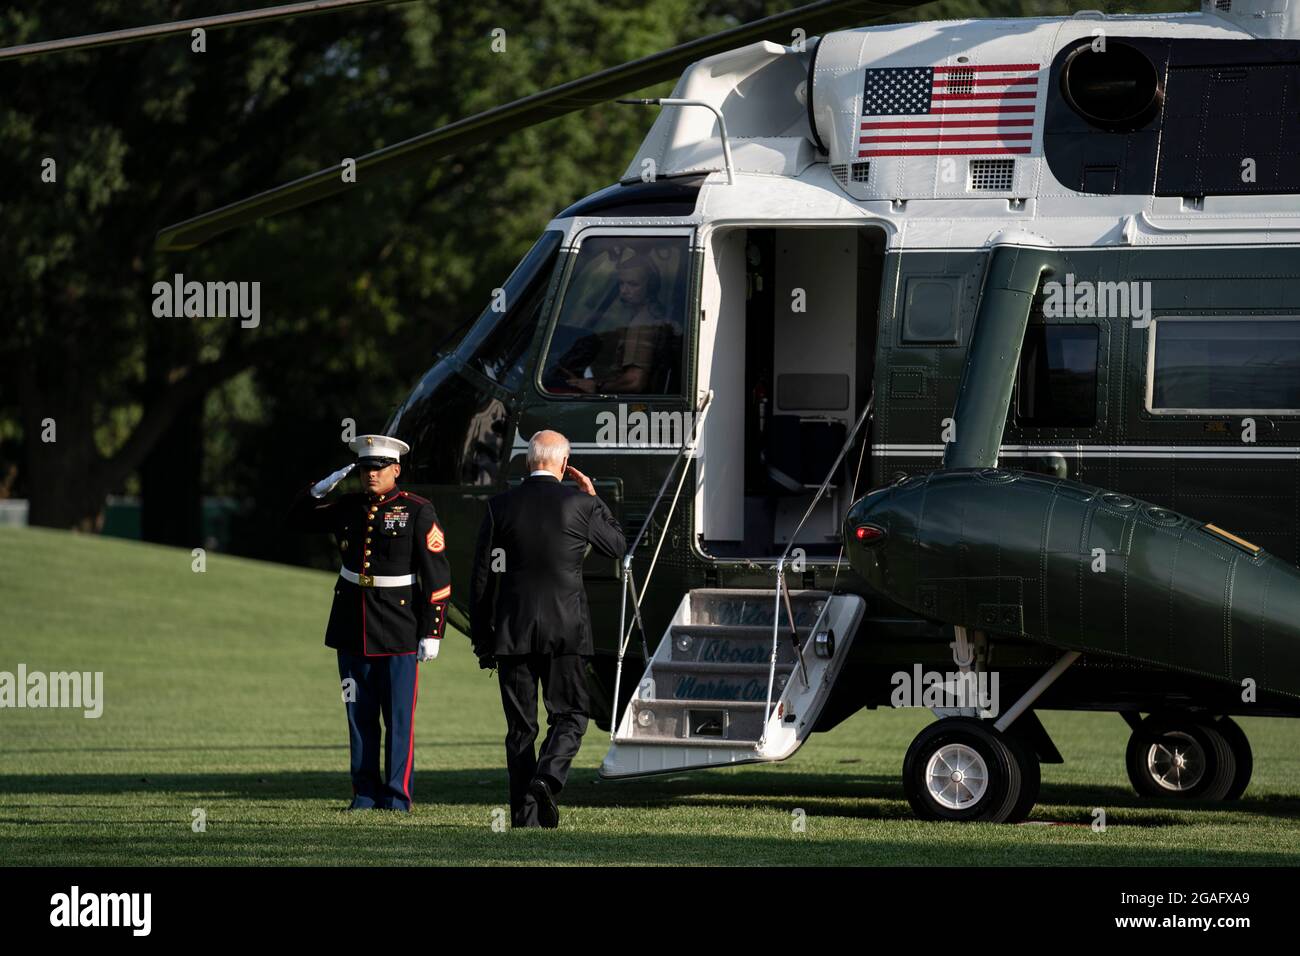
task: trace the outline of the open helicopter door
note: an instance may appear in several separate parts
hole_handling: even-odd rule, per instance
[[[847,449],[867,442],[869,395],[884,241],[882,230],[835,226],[772,228],[765,224],[751,228],[727,227],[707,236],[699,316],[698,380],[703,399],[692,533],[707,557],[773,557],[806,545],[811,556],[833,558],[840,547],[838,529],[853,478],[836,479],[861,465],[858,455],[846,456]],[[817,725],[866,609],[863,598],[820,590],[788,590],[780,573],[773,589],[705,588],[685,593],[617,722],[600,774],[613,779],[790,757]],[[620,662],[635,628],[645,634],[634,584],[623,595],[630,605],[620,635]],[[617,683],[625,687],[634,680],[621,666]]]
[[[834,561],[841,548],[840,526],[851,500],[855,474],[867,475],[867,431],[856,436],[852,452],[832,468],[871,394],[886,236],[882,227],[837,224],[767,225],[716,227],[704,241],[708,252],[702,292],[699,361],[700,387],[716,393],[702,443],[704,459],[696,488],[694,532],[705,556],[716,560],[771,559],[794,546],[810,561]],[[830,474],[825,494],[816,493]]]

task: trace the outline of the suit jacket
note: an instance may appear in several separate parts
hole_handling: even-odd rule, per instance
[[[442,638],[451,590],[445,536],[431,501],[397,489],[378,499],[364,492],[344,494],[332,500],[313,499],[308,488],[302,490],[290,508],[288,523],[296,531],[333,533],[339,543],[342,565],[357,574],[393,576],[414,574],[415,584],[396,587],[364,587],[338,577],[325,638],[325,645],[357,655],[383,656],[415,653],[422,637]]]
[[[593,654],[590,616],[581,568],[589,545],[608,558],[622,559],[627,547],[623,532],[606,505],[599,498],[567,486],[552,476],[531,476],[520,485],[491,499],[477,541],[471,592],[471,638],[476,655],[556,654]]]

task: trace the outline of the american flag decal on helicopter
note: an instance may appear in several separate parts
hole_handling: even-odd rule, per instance
[[[858,156],[1009,155],[1031,153],[1034,121],[1039,91],[1038,63],[920,67],[868,68],[865,76]]]

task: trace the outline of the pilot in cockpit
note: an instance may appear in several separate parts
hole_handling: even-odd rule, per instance
[[[654,393],[664,390],[663,376],[673,342],[679,335],[676,322],[666,311],[661,301],[662,281],[659,269],[647,255],[636,253],[617,266],[618,296],[605,309],[588,317],[587,332],[564,355],[550,377],[560,380],[572,390],[590,394]]]

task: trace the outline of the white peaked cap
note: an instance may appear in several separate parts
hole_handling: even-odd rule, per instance
[[[410,452],[410,447],[407,443],[392,437],[381,435],[361,435],[353,439],[349,444],[349,448],[357,454],[358,459],[375,458],[390,458],[398,461],[402,455]]]

